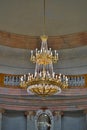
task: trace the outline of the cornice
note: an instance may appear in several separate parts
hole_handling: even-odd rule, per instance
[[[40,48],[40,43],[41,41],[39,36],[31,36],[18,34],[6,32],[4,31],[0,31],[0,45],[8,46],[10,47],[26,49],[31,49]],[[60,49],[73,48],[87,45],[87,32],[78,32],[80,33],[75,33],[66,35],[56,36],[49,36],[48,39],[48,46],[49,46],[53,49]]]
[[[84,110],[87,109],[87,96],[85,97],[81,96],[83,97],[79,97],[79,99],[75,97],[75,99],[71,99],[69,96],[66,100],[66,97],[62,99],[56,99],[56,101],[54,96],[54,98],[49,100],[47,99],[36,99],[34,98],[33,100],[28,98],[26,100],[25,97],[22,97],[22,98],[19,96],[18,95],[15,99],[15,97],[11,95],[12,96],[8,96],[0,95],[0,109],[4,108],[2,109],[15,110],[25,111],[32,110],[37,110],[41,108],[41,107],[45,107],[51,110],[57,110],[61,111],[59,110],[66,111],[80,110]]]
[[[37,110],[41,108],[45,107],[53,111],[54,110],[63,111],[67,111],[82,110],[86,110],[87,108],[87,93],[85,93],[87,90],[87,88],[81,89],[71,89],[68,91],[67,89],[64,93],[64,90],[60,95],[56,95],[51,97],[42,98],[34,95],[28,95],[27,92],[25,94],[25,90],[17,89],[18,90],[9,88],[6,89],[4,88],[0,88],[0,109],[14,110],[27,111],[33,110]]]

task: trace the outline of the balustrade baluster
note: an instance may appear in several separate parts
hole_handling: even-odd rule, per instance
[[[74,75],[68,76],[68,84],[69,84],[69,87],[74,87],[75,88],[75,87],[86,87],[86,82],[87,82],[86,80],[87,79],[86,77],[87,77],[87,75],[84,75],[84,76],[81,75],[81,76],[78,75],[78,76],[74,76]],[[19,86],[20,87],[20,76],[17,75],[6,75],[4,74],[3,79],[2,80],[0,80],[0,82],[3,82],[3,85],[2,86],[4,86],[4,85],[6,86],[6,85],[10,87],[10,86]],[[62,82],[65,79],[62,77]],[[2,83],[1,84],[2,84]]]

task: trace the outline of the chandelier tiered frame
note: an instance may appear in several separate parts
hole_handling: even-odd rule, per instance
[[[36,95],[44,97],[52,95],[61,93],[62,90],[68,88],[68,80],[67,76],[59,74],[59,75],[54,73],[53,68],[53,63],[57,63],[58,59],[58,54],[56,50],[54,51],[54,55],[52,51],[51,52],[51,47],[49,50],[47,44],[47,39],[48,37],[44,35],[42,36],[41,37],[42,44],[41,46],[41,50],[37,50],[36,48],[36,52],[31,51],[31,56],[30,60],[34,63],[36,63],[35,69],[35,73],[34,74],[30,74],[30,73],[21,77],[21,81],[20,85],[22,88],[26,88],[28,93],[32,92],[35,96]]]

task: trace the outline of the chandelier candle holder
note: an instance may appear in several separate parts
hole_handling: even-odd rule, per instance
[[[31,55],[30,60],[34,63],[36,63],[35,69],[35,73],[34,74],[30,74],[30,73],[23,76],[21,76],[21,80],[20,85],[22,88],[26,88],[28,93],[30,92],[34,94],[34,95],[38,95],[43,97],[52,95],[56,94],[61,93],[62,89],[64,89],[68,88],[68,80],[67,76],[59,74],[59,75],[54,73],[53,68],[53,63],[57,63],[58,59],[58,54],[56,50],[55,49],[54,54],[51,50],[51,48],[48,49],[47,42],[47,38],[49,38],[45,35],[41,36],[41,48],[39,51],[37,48],[35,52],[31,51]]]
[[[48,51],[47,46],[48,45],[43,43],[45,42],[46,44],[47,40],[48,37],[44,35],[45,36],[41,36],[41,40],[43,41],[42,44],[41,50],[38,50],[36,47],[36,51],[35,56],[33,50],[31,52],[31,61],[34,63],[38,63],[36,64],[44,65],[42,64],[47,65],[53,63],[57,63],[58,59],[58,54],[56,50],[54,51],[54,55],[52,52],[50,47]],[[45,45],[45,46],[44,47],[44,45]]]

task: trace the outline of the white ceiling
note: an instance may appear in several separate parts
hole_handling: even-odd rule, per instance
[[[41,35],[43,32],[43,0],[0,0],[0,30],[5,30],[3,31],[11,32],[15,33],[28,35],[37,36]],[[46,0],[46,29],[47,35],[61,35],[74,33],[78,32],[87,31],[87,0]]]

